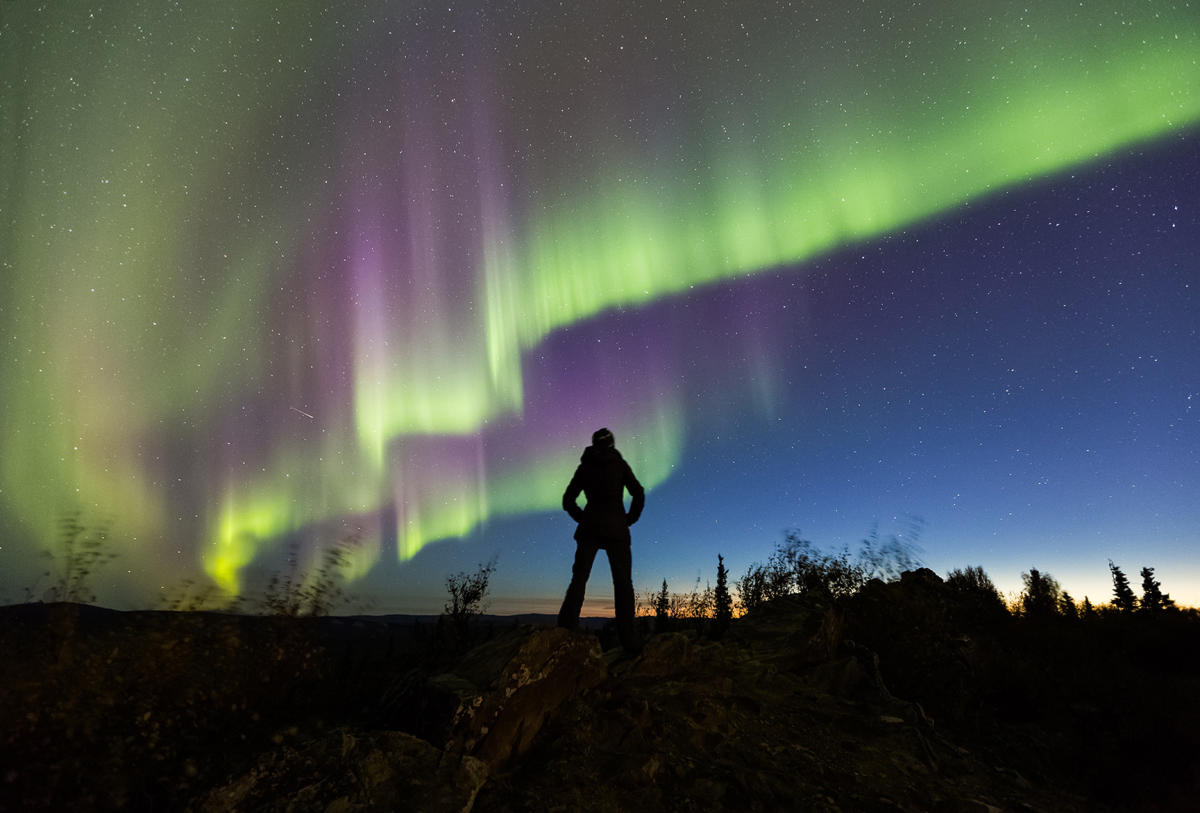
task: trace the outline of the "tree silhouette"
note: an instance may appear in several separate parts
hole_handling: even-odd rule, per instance
[[[1021,574],[1025,587],[1020,599],[1022,610],[1028,618],[1045,618],[1054,616],[1059,614],[1062,591],[1056,580],[1048,574],[1044,574],[1032,567],[1029,572]]]
[[[1076,603],[1069,593],[1064,590],[1059,599],[1059,613],[1064,617],[1076,621],[1079,617],[1079,610]]]
[[[1129,584],[1128,579],[1119,566],[1115,565],[1112,560],[1108,562],[1114,585],[1114,596],[1113,603],[1120,612],[1131,612],[1136,608],[1137,600]]]
[[[714,633],[719,636],[728,626],[732,619],[732,601],[728,587],[728,573],[723,562],[723,556],[718,554],[717,580],[714,599],[715,603],[715,612]]]
[[[663,579],[661,591],[657,594],[654,600],[654,605],[656,621],[656,629],[661,631],[665,628],[670,615],[670,596],[666,579]]]
[[[1156,613],[1168,609],[1174,609],[1175,605],[1169,594],[1162,593],[1160,582],[1154,578],[1154,567],[1143,567],[1141,571],[1143,595],[1140,604],[1140,610],[1149,613]]]

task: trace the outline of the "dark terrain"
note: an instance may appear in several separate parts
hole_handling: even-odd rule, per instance
[[[611,629],[571,633],[551,627],[476,619],[472,629],[454,631],[433,619],[276,618],[197,613],[119,613],[71,603],[0,607],[0,772],[0,809],[556,811],[700,810],[1193,811],[1200,796],[1200,625],[1193,610],[1148,617],[1102,613],[1083,619],[1033,619],[981,614],[930,571],[919,569],[892,583],[873,581],[847,600],[781,597],[736,620],[718,641],[705,625],[642,621],[646,650],[636,657],[611,648]]]

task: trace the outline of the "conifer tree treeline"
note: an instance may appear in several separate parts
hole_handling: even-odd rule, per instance
[[[812,595],[827,600],[854,596],[868,581],[884,576],[888,581],[897,581],[906,569],[920,565],[911,547],[901,549],[894,538],[889,547],[879,546],[875,538],[868,539],[856,560],[844,549],[835,555],[825,554],[794,532],[789,532],[765,563],[753,563],[735,585],[736,603],[741,612],[749,612],[764,603],[785,595]],[[1153,567],[1142,567],[1142,596],[1139,600],[1122,569],[1109,559],[1108,565],[1115,589],[1111,605],[1095,606],[1087,595],[1078,603],[1050,573],[1034,568],[1022,574],[1023,590],[1012,605],[1008,603],[980,565],[948,571],[943,583],[960,598],[956,616],[967,623],[990,623],[1016,614],[1031,620],[1055,618],[1078,621],[1109,612],[1154,614],[1177,609],[1174,601],[1163,589]],[[667,629],[672,620],[712,619],[711,633],[718,637],[734,618],[735,594],[730,589],[723,555],[718,553],[716,587],[684,594],[671,593],[665,578],[659,591],[648,594],[645,606],[652,610],[659,630]],[[881,557],[880,550],[889,550],[889,555]],[[895,556],[897,549],[905,555]]]
[[[1052,616],[1059,616],[1069,619],[1091,618],[1098,612],[1086,595],[1081,606],[1063,589],[1053,577],[1036,569],[1022,574],[1025,588],[1018,600],[1018,608],[1026,618],[1046,618]],[[1138,598],[1121,568],[1109,559],[1108,565],[1113,583],[1113,595],[1112,608],[1119,613],[1131,613],[1135,612],[1151,614],[1176,609],[1174,601],[1161,590],[1161,583],[1154,578],[1154,567],[1141,568],[1143,598]]]

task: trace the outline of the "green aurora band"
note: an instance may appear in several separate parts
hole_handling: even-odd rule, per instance
[[[986,195],[1194,126],[1200,118],[1200,23],[1188,4],[1047,4],[1031,12],[997,3],[989,16],[948,3],[918,20],[830,11],[826,21],[757,22],[743,39],[730,20],[655,21],[657,36],[601,58],[610,72],[600,80],[562,39],[541,56],[501,34],[502,18],[464,29],[457,57],[429,57],[422,81],[398,82],[384,69],[376,86],[343,94],[346,74],[372,70],[370,14],[350,26],[315,4],[296,3],[285,19],[256,4],[230,3],[198,12],[65,4],[52,12],[5,3],[0,31],[3,279],[0,284],[5,346],[0,368],[6,417],[0,432],[0,506],[33,545],[52,547],[56,516],[77,509],[114,517],[125,549],[157,576],[200,563],[219,587],[237,594],[242,570],[291,534],[400,505],[396,552],[404,560],[432,541],[465,535],[490,517],[554,508],[579,450],[564,437],[521,460],[429,471],[405,471],[403,451],[408,438],[483,436],[489,426],[520,421],[525,406],[522,360],[550,335],[610,309],[639,305],[807,259],[909,226]],[[448,260],[379,256],[355,272],[357,302],[387,303],[396,274],[424,280],[423,294],[399,309],[363,307],[352,325],[323,325],[308,312],[279,312],[290,285],[316,301],[301,270],[321,264],[325,214],[355,196],[353,132],[366,117],[394,107],[427,109],[426,142],[455,134],[476,145],[476,183],[434,160],[434,180],[455,182],[473,213],[466,284],[445,281]],[[278,391],[285,404],[304,404],[305,350],[289,357],[281,348],[333,344],[352,336],[350,401],[334,403],[319,429],[269,434],[267,450],[243,458],[216,426],[244,395]],[[634,463],[651,488],[669,477],[685,446],[682,407],[667,393],[633,398]],[[597,22],[578,9],[565,21],[513,21],[530,44],[551,29],[613,42],[628,21]],[[175,426],[196,437],[187,470],[174,470],[151,439]],[[415,12],[391,22],[418,52],[436,27]],[[549,109],[578,90],[601,103],[577,107],[573,133]],[[352,574],[366,574],[383,551],[377,539],[357,548]],[[384,233],[394,213],[381,203],[356,233]],[[673,51],[679,65],[640,77],[656,48]],[[651,83],[673,83],[667,96],[648,97]],[[441,205],[415,195],[414,209]],[[562,70],[533,70],[538,59]]]

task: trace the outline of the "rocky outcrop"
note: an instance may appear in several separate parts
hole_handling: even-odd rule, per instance
[[[515,628],[465,653],[447,669],[411,670],[387,705],[404,713],[379,724],[404,726],[412,734],[339,732],[301,746],[284,744],[247,773],[210,795],[202,809],[467,810],[501,813],[529,810],[594,811],[661,810],[748,811],[799,810],[984,811],[996,809],[1083,810],[1080,800],[1051,788],[1012,781],[1012,773],[982,760],[948,740],[918,704],[891,690],[876,651],[847,637],[867,631],[862,620],[868,616],[909,645],[942,646],[947,628],[939,621],[944,589],[934,573],[916,573],[893,585],[871,585],[849,606],[792,596],[771,603],[738,622],[719,643],[687,630],[650,636],[640,656],[601,652],[595,636],[552,628]]]
[[[841,621],[830,607],[789,597],[760,615],[741,620],[720,643],[684,631],[652,636],[639,658],[614,658],[607,679],[561,704],[523,757],[494,772],[477,799],[475,810],[496,813],[534,809],[572,811],[679,810],[683,811],[866,810],[893,811],[1027,809],[1072,811],[1085,809],[1079,800],[1052,789],[1016,786],[1001,772],[937,734],[920,706],[891,695],[872,652],[849,642],[837,644]]]
[[[875,653],[888,687],[897,696],[920,703],[936,717],[959,724],[969,721],[980,704],[976,675],[981,670],[979,646],[971,630],[965,629],[960,611],[962,598],[949,588],[938,575],[926,568],[903,573],[900,580],[888,583],[874,580],[847,602],[845,634],[858,647]]]

